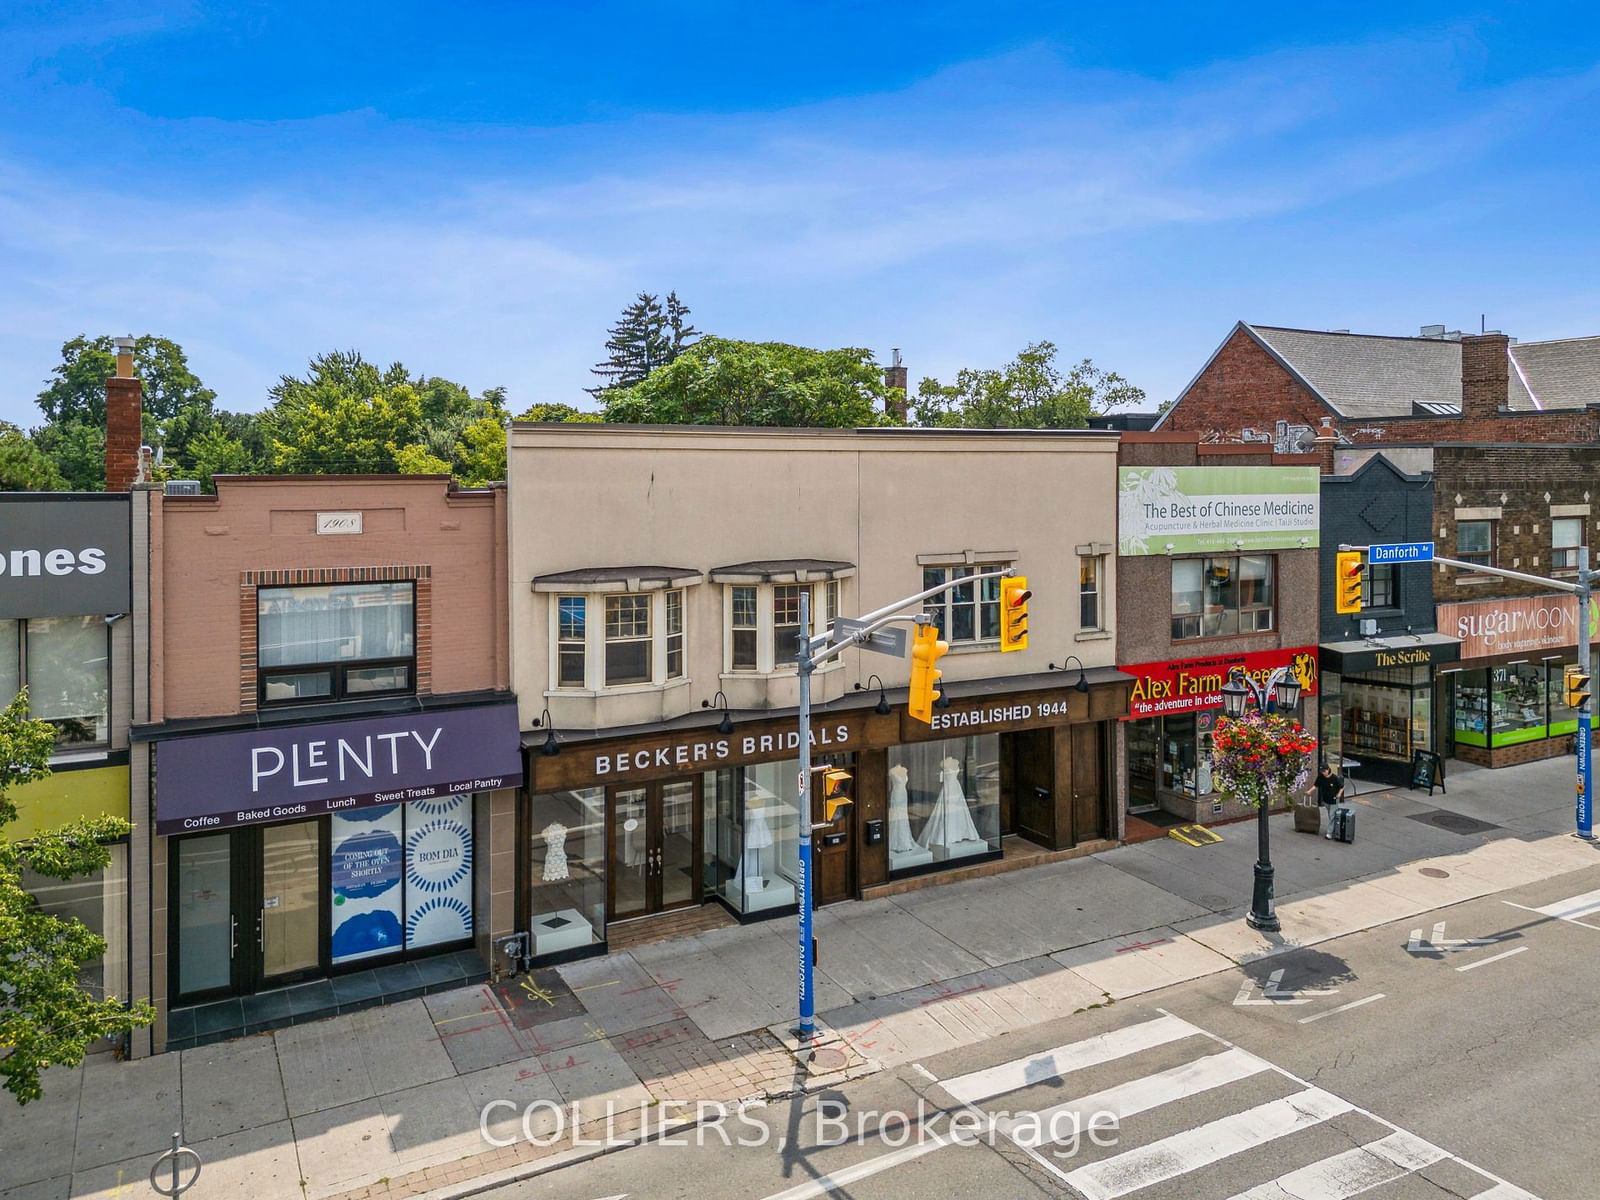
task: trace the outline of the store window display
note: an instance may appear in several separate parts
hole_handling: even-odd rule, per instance
[[[740,913],[750,914],[794,906],[798,898],[800,813],[798,789],[798,759],[707,772],[706,834],[707,890],[717,893]]]
[[[536,957],[589,946],[602,940],[605,923],[605,788],[594,786],[532,797],[530,858],[532,951]]]
[[[999,850],[999,735],[991,734],[902,745],[891,749],[888,756],[890,875],[955,863]]]

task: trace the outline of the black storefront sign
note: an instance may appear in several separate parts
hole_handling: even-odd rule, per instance
[[[177,738],[159,743],[157,754],[157,833],[167,835],[288,821],[365,807],[519,786],[523,778],[516,706],[511,703]]]
[[[1322,645],[1319,649],[1319,659],[1322,670],[1354,675],[1364,671],[1394,669],[1419,666],[1431,666],[1460,661],[1460,640],[1431,635],[1421,635],[1430,640],[1420,643],[1396,636],[1391,644],[1376,646],[1369,642],[1348,642]]]
[[[1425,749],[1417,749],[1413,751],[1409,789],[1416,790],[1427,787],[1430,797],[1435,787],[1447,791],[1444,786],[1445,772],[1443,758],[1436,752]]]
[[[0,618],[34,618],[123,613],[131,608],[130,500],[127,495],[0,494]]]

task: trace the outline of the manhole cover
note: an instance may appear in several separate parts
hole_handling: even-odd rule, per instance
[[[823,1070],[834,1070],[841,1069],[846,1065],[848,1060],[847,1056],[843,1051],[836,1048],[825,1047],[814,1050],[811,1054],[808,1065],[814,1069]]]
[[[1424,876],[1437,879],[1449,878],[1449,872],[1440,868],[1430,867],[1420,868],[1419,873]]]
[[[1228,907],[1233,903],[1229,898],[1221,895],[1208,894],[1200,897],[1200,903],[1205,907],[1216,910]]]
[[[1493,824],[1453,812],[1442,810],[1426,810],[1412,815],[1410,819],[1452,832],[1464,835],[1487,832],[1499,828]]]

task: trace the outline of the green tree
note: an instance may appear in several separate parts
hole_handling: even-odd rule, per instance
[[[206,491],[214,491],[214,476],[219,475],[232,475],[255,473],[260,465],[242,441],[229,433],[220,422],[215,422],[190,440],[187,449],[187,461],[173,478],[197,478]]]
[[[274,402],[261,418],[269,442],[271,467],[281,473],[329,474],[348,473],[394,473],[399,469],[396,457],[401,448],[418,442],[422,431],[422,404],[418,389],[399,362],[381,370],[354,351],[333,351],[312,359],[305,379],[285,375],[269,390]]]
[[[558,402],[536,403],[527,410],[516,417],[517,420],[556,423],[599,423],[605,420],[604,415],[598,412],[579,410],[573,406]]]
[[[32,431],[30,439],[37,449],[51,461],[64,480],[66,488],[77,491],[104,491],[104,454],[105,436],[103,424],[92,424],[80,421],[47,424]]]
[[[781,343],[755,343],[707,336],[633,387],[614,390],[603,395],[605,420],[615,422],[807,427],[849,427],[883,425],[888,391],[869,350],[854,348],[818,350]]]
[[[105,419],[105,381],[115,374],[115,344],[110,336],[91,338],[81,335],[62,344],[62,362],[52,370],[52,378],[36,399],[49,423],[85,422],[103,427]],[[190,369],[183,347],[167,338],[146,334],[135,339],[133,351],[134,373],[142,382],[144,412],[159,423],[173,419],[185,407],[197,405],[209,411],[216,397]]]
[[[1056,364],[1057,347],[1048,340],[1028,345],[1001,370],[962,368],[951,385],[928,377],[921,381],[913,410],[914,423],[925,426],[969,428],[1083,428],[1089,416],[1144,401],[1144,392],[1116,374],[1099,369],[1086,358],[1063,373]]]
[[[41,491],[62,490],[68,485],[51,458],[42,451],[30,438],[14,425],[0,420],[0,491]]]
[[[618,321],[611,329],[605,346],[607,359],[593,368],[593,373],[605,380],[602,384],[588,390],[591,395],[602,396],[613,389],[631,387],[643,381],[655,369],[671,362],[690,346],[699,333],[688,321],[690,311],[674,293],[670,291],[664,303],[657,295],[641,292],[623,311]]]
[[[22,842],[8,839],[4,826],[15,822],[19,811],[8,794],[12,788],[47,776],[56,731],[48,722],[30,720],[25,688],[0,713],[0,1083],[23,1105],[42,1096],[41,1075],[51,1066],[80,1064],[90,1046],[100,1038],[121,1036],[154,1019],[154,1010],[144,1001],[127,1005],[113,996],[95,997],[79,983],[82,968],[105,954],[106,942],[77,920],[47,915],[23,886],[23,869],[52,879],[69,880],[102,871],[111,862],[106,842],[129,834],[129,822],[117,817],[86,818]]]

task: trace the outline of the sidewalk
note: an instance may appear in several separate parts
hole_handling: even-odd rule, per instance
[[[776,1035],[794,1018],[794,921],[725,928],[481,986],[129,1064],[101,1056],[47,1078],[45,1099],[0,1121],[0,1200],[146,1196],[150,1166],[178,1128],[207,1163],[194,1200],[245,1194],[263,1200],[336,1197],[397,1199],[573,1156],[569,1145],[491,1147],[478,1132],[483,1105],[500,1099],[490,1133],[518,1139],[522,1107],[536,1100],[534,1134],[554,1131],[558,1104],[592,1125],[610,1101],[630,1112],[612,1131],[624,1138],[639,1122],[692,1117],[661,1102],[769,1099],[836,1082],[846,1073],[894,1065],[1305,945],[1600,862],[1600,852],[1570,839],[1572,761],[1563,759],[1493,772],[1451,763],[1450,795],[1397,791],[1358,796],[1358,841],[1349,846],[1294,832],[1287,816],[1272,820],[1283,937],[1267,938],[1244,926],[1256,846],[1253,822],[1222,827],[1223,843],[1194,849],[1167,838],[1061,863],[819,911],[817,1001],[821,1024],[838,1035],[828,1061],[802,1067]]]

